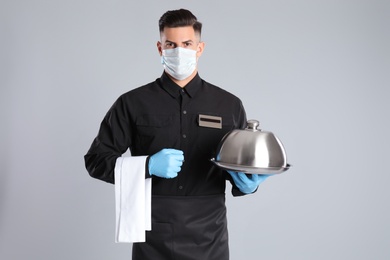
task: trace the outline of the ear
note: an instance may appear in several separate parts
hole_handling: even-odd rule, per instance
[[[158,41],[157,44],[157,48],[160,56],[162,56],[162,45],[160,41]]]
[[[198,58],[202,55],[205,45],[205,43],[203,42],[199,42],[197,49],[197,58]]]

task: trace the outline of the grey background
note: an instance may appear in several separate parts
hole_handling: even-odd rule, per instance
[[[246,107],[248,118],[259,119],[263,129],[273,131],[284,143],[292,169],[263,183],[256,194],[242,198],[227,197],[231,252],[231,259],[390,259],[389,159],[389,82],[390,68],[389,1],[315,1],[309,0],[287,1],[95,1],[89,0],[45,1],[0,0],[0,70],[1,98],[0,259],[130,259],[131,249],[130,244],[114,244],[114,186],[89,177],[84,167],[83,157],[96,134],[101,120],[111,105],[120,94],[153,80],[161,75],[162,69],[156,46],[159,39],[157,21],[164,11],[182,7],[190,9],[204,25],[203,36],[207,46],[198,66],[201,77],[239,96]]]

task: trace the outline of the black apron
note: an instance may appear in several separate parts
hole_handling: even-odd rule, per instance
[[[133,243],[133,260],[229,260],[228,236],[226,215],[225,194],[220,195],[202,196],[152,196],[152,231],[146,233],[146,243]]]

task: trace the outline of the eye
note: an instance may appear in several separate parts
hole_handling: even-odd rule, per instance
[[[166,42],[165,45],[166,48],[175,48],[175,44],[171,42]]]

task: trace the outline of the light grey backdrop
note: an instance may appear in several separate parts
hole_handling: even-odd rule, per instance
[[[315,1],[309,0],[285,1],[96,1],[88,0],[44,1],[1,0],[0,4],[1,164],[0,187],[0,259],[54,259],[58,260],[81,259],[130,259],[131,245],[114,243],[114,190],[112,185],[90,178],[84,168],[83,157],[96,134],[102,117],[120,94],[153,80],[161,75],[162,69],[156,47],[159,38],[157,22],[164,11],[184,7],[192,10],[204,24],[203,38],[207,48],[200,60],[199,71],[203,78],[239,96],[244,103],[249,118],[261,120],[263,129],[273,131],[284,143],[292,169],[263,183],[256,194],[242,198],[227,197],[231,251],[231,259],[303,260],[322,259],[390,259],[389,166],[389,82],[390,68],[389,1]]]

